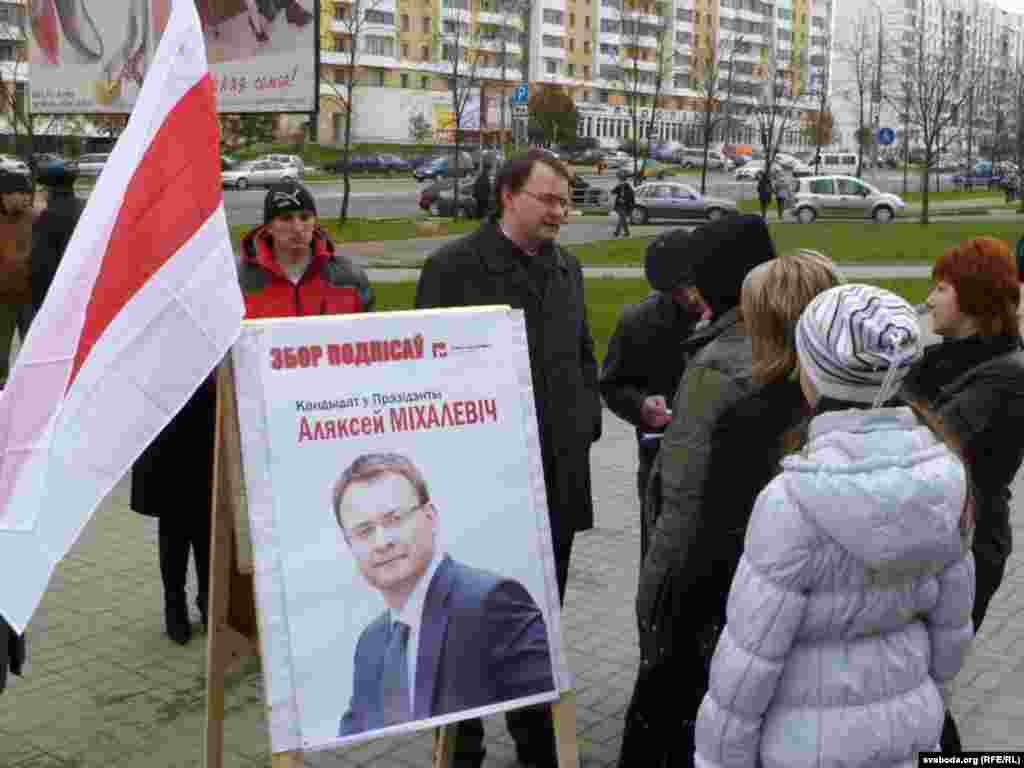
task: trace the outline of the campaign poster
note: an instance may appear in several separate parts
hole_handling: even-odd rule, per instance
[[[559,607],[522,312],[500,307],[247,322],[233,353],[272,751],[316,750],[554,700],[569,684],[561,638]]]
[[[81,113],[128,113],[133,108],[146,73],[168,19],[172,0],[33,0],[28,4],[26,30],[29,43],[29,88],[31,111],[38,114]],[[315,0],[195,0],[203,31],[219,112],[305,112],[314,110],[316,81],[316,37]]]

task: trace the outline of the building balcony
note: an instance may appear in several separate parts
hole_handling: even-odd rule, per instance
[[[504,51],[510,54],[522,54],[522,48],[519,43],[508,41],[503,42],[497,38],[478,38],[477,43],[477,47],[483,50],[498,52]]]
[[[567,52],[564,48],[557,48],[541,46],[540,51],[540,56],[544,58],[556,59],[564,62],[568,57]]]
[[[541,35],[548,35],[563,38],[566,36],[566,29],[564,25],[559,25],[544,22],[541,26]]]
[[[518,15],[511,13],[507,15],[494,12],[479,11],[477,17],[479,22],[483,24],[490,24],[509,27],[522,30],[522,22]]]
[[[634,64],[638,71],[651,72],[656,72],[658,68],[657,62],[652,61],[636,60],[629,58],[624,58],[621,62],[622,68],[628,72],[634,70]]]

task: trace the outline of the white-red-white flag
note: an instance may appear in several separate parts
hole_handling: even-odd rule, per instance
[[[177,0],[128,124],[96,184],[44,303],[33,324],[0,399],[0,584],[0,613],[16,631],[23,631],[43,596],[51,574],[106,495],[207,376],[237,338],[244,312],[222,200],[218,127],[214,94],[198,17],[193,0]]]

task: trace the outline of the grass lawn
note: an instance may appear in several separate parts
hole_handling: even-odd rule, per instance
[[[425,215],[421,218],[368,219],[356,218],[349,219],[343,227],[332,219],[320,218],[320,224],[329,234],[335,243],[350,242],[401,240],[430,236],[429,237],[461,234],[473,231],[479,226],[479,221],[463,219],[455,220],[449,218],[431,217]],[[232,241],[236,251],[243,235],[254,227],[246,225],[231,226]],[[437,225],[437,230],[426,233],[418,231],[417,225],[428,221]]]
[[[796,248],[808,248],[821,251],[839,263],[931,264],[947,248],[972,237],[986,235],[1005,239],[1013,249],[1024,232],[1021,223],[971,219],[963,221],[930,223],[926,228],[913,223],[881,225],[870,222],[832,222],[804,225],[797,223],[769,223],[775,245],[780,252]],[[571,246],[572,251],[585,266],[642,266],[645,250],[652,237],[605,241]]]
[[[595,340],[596,354],[599,361],[604,359],[608,342],[624,306],[638,301],[650,293],[650,287],[644,279],[587,278],[585,285],[590,326]],[[411,282],[375,283],[378,311],[412,309],[415,292],[415,283]],[[923,279],[866,280],[905,297],[913,306],[923,302],[930,288],[930,281]]]

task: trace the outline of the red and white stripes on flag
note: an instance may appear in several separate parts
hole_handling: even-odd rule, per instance
[[[222,199],[217,115],[199,20],[192,0],[177,0],[127,126],[101,174],[0,399],[0,584],[0,613],[16,631],[23,631],[40,601],[56,565],[68,551],[101,501],[208,375],[237,338],[244,312]]]

